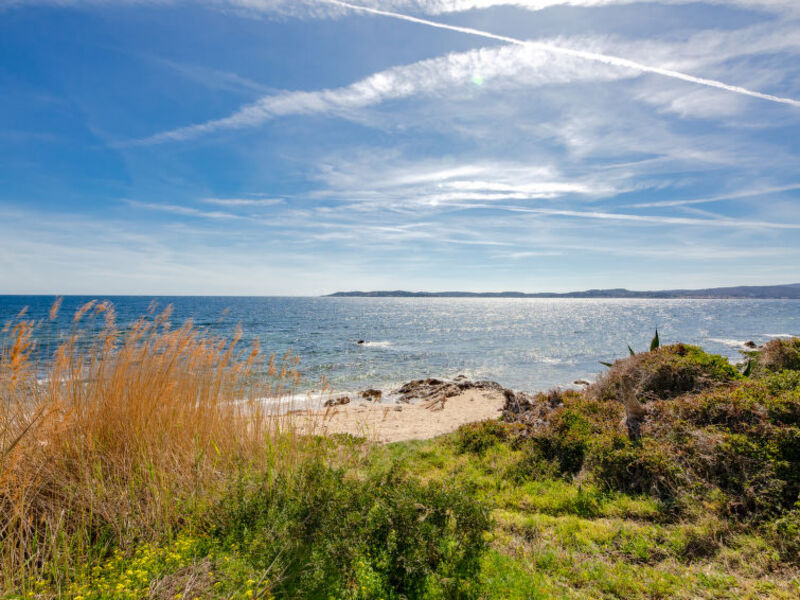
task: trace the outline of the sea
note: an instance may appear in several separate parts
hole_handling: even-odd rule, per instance
[[[347,393],[374,387],[389,391],[412,379],[430,377],[449,378],[464,375],[471,379],[493,380],[517,390],[541,391],[556,387],[574,387],[577,379],[593,380],[604,368],[600,363],[628,355],[628,344],[636,351],[647,350],[657,328],[662,344],[681,342],[699,345],[734,362],[741,361],[745,341],[761,344],[773,338],[800,335],[800,300],[638,299],[363,298],[309,297],[90,297],[66,296],[56,321],[48,326],[51,341],[39,346],[51,348],[72,330],[75,310],[91,299],[112,301],[116,309],[118,323],[123,329],[148,312],[153,303],[161,309],[172,306],[171,322],[176,326],[191,318],[197,326],[216,336],[232,336],[238,324],[242,326],[244,344],[257,338],[266,352],[281,355],[289,351],[300,357],[301,382],[298,390],[307,394],[319,389],[324,376],[333,391]],[[0,296],[0,324],[9,321],[27,307],[26,318],[46,319],[55,298],[48,296]]]

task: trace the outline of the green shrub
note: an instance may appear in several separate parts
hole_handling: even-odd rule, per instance
[[[711,389],[703,393],[650,402],[642,439],[635,444],[619,433],[596,435],[586,447],[586,463],[600,483],[610,488],[631,493],[647,493],[667,501],[677,508],[684,509],[692,503],[715,498],[714,504],[727,514],[738,519],[764,519],[792,506],[800,494],[800,393],[796,390],[773,393],[774,382],[758,381]]]
[[[683,344],[676,344],[617,360],[611,368],[589,389],[593,397],[603,400],[620,400],[623,388],[629,384],[636,397],[642,402],[673,398],[689,392],[697,392],[719,384],[731,382],[741,378],[741,374],[737,370],[724,356],[705,353],[700,347]]]
[[[541,452],[537,446],[531,443],[526,443],[522,448],[521,456],[506,468],[503,477],[517,484],[521,484],[528,481],[533,481],[541,479],[555,479],[562,473],[560,465],[558,461],[544,458]]]
[[[632,494],[647,494],[663,500],[675,501],[680,493],[687,488],[689,482],[680,465],[665,450],[664,445],[651,438],[643,438],[640,443],[633,443],[625,436],[619,434],[596,440],[589,461],[593,473],[600,483],[609,489],[621,491]]]
[[[790,371],[792,370],[784,370],[779,372],[774,372],[764,373],[760,380],[769,390],[773,394],[790,391],[800,390],[800,370]]]
[[[769,524],[767,530],[769,536],[773,544],[779,551],[783,560],[797,564],[800,564],[800,505],[794,509],[787,512],[779,518]]]
[[[345,477],[344,472],[316,462],[304,465],[292,477],[280,477],[268,484],[242,484],[218,507],[216,535],[239,545],[251,563],[268,574],[272,582],[271,592],[278,598],[423,598],[431,594],[446,598],[468,598],[478,593],[473,582],[485,547],[483,535],[489,526],[488,515],[467,490],[453,484],[423,484],[392,472],[361,481]]]
[[[795,337],[788,339],[774,339],[768,342],[760,349],[754,352],[747,353],[752,357],[755,362],[752,372],[752,376],[757,377],[763,376],[770,373],[774,373],[788,370],[793,371],[800,371],[800,338]]]
[[[578,473],[582,467],[589,441],[593,430],[591,421],[585,416],[573,410],[565,409],[554,416],[547,431],[530,438],[546,460],[553,460],[558,464],[559,470],[562,474],[574,475]]]
[[[465,424],[458,428],[455,441],[458,451],[463,453],[468,452],[479,454],[483,453],[489,448],[500,442],[505,441],[512,437],[519,428],[512,424],[505,424],[496,419],[492,419],[480,422]]]

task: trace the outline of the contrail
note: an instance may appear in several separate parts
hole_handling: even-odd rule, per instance
[[[320,0],[326,3],[340,6],[355,10],[420,24],[435,28],[454,31],[513,44],[531,47],[557,54],[572,56],[609,65],[630,68],[641,72],[652,73],[671,78],[773,102],[785,104],[800,108],[800,101],[795,99],[771,95],[728,84],[715,80],[697,77],[677,71],[647,65],[616,56],[572,49],[541,42],[527,41],[467,27],[457,26],[389,11],[353,4],[340,0]]]
[[[732,194],[728,194],[704,198],[685,200],[679,200],[661,201],[633,204],[629,206],[632,208],[669,207],[690,205],[753,197],[796,190],[800,189],[800,184],[793,184],[788,186],[767,188],[759,190],[751,190]]]

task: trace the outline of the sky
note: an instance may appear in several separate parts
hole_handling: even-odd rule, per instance
[[[0,0],[0,294],[317,295],[341,290],[376,289],[555,292],[596,288],[663,289],[800,282],[800,2],[792,0],[330,0]]]

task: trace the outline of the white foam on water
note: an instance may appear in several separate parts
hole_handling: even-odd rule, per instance
[[[565,362],[564,360],[552,357],[543,357],[535,359],[538,361],[536,362],[538,362],[551,365],[561,364]]]
[[[376,341],[374,342],[365,342],[357,345],[365,347],[378,348],[387,348],[392,346],[392,343],[389,341]]]
[[[745,341],[727,338],[713,338],[709,337],[704,339],[708,341],[717,343],[734,348],[741,348],[745,347]]]

